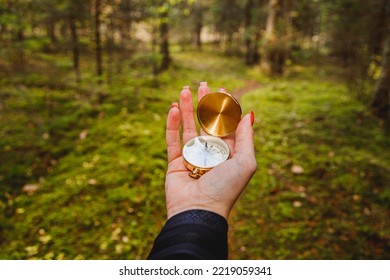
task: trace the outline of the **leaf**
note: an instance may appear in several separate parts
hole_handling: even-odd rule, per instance
[[[38,185],[40,184],[27,184],[23,186],[22,191],[27,193],[27,194],[31,195],[38,191],[40,186]]]
[[[294,201],[293,204],[294,207],[298,208],[302,206],[302,202],[298,201]]]
[[[97,184],[97,180],[93,178],[91,179],[89,179],[88,182],[89,185],[96,185]]]
[[[87,135],[88,135],[88,131],[87,130],[83,130],[79,135],[79,138],[82,140],[86,139]]]
[[[293,165],[291,168],[291,172],[294,174],[300,174],[304,173],[304,170],[302,166],[297,165]]]

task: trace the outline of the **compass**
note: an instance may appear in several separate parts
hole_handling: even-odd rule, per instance
[[[231,94],[227,93],[225,89],[222,88],[215,92],[207,94],[199,101],[197,109],[197,115],[199,123],[202,128],[208,135],[198,136],[190,140],[184,145],[182,153],[185,165],[190,171],[189,176],[193,178],[199,178],[204,174],[216,166],[225,161],[229,158],[230,152],[228,144],[219,137],[224,137],[234,133],[241,118],[242,111],[238,102]]]

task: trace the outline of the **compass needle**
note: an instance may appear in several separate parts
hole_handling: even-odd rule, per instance
[[[210,169],[221,163],[227,159],[227,155],[229,152],[229,148],[227,144],[221,139],[217,137],[211,136],[202,136],[203,139],[197,139],[201,136],[199,136],[185,145],[183,149],[183,156],[186,161],[192,165],[196,166],[197,168]]]

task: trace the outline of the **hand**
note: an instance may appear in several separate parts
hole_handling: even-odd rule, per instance
[[[192,178],[188,175],[190,171],[184,166],[182,155],[182,146],[179,129],[182,125],[182,136],[183,144],[198,135],[194,118],[194,112],[191,92],[187,91],[182,91],[180,95],[180,106],[174,102],[168,114],[166,130],[166,137],[168,157],[168,167],[165,184],[167,214],[169,219],[174,215],[187,210],[196,209],[208,210],[221,215],[227,219],[234,204],[255,172],[257,165],[254,152],[254,147],[252,123],[253,115],[248,114],[243,117],[237,128],[236,133],[222,139],[229,145],[231,152],[231,158],[217,166],[197,179]],[[198,96],[198,101],[209,92],[199,87]],[[207,133],[201,131],[202,135]]]

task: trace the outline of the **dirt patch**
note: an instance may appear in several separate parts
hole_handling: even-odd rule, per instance
[[[255,81],[251,80],[253,81],[248,81],[246,85],[245,86],[232,91],[232,95],[238,100],[240,100],[240,97],[249,92],[259,88],[262,86],[259,82]]]

